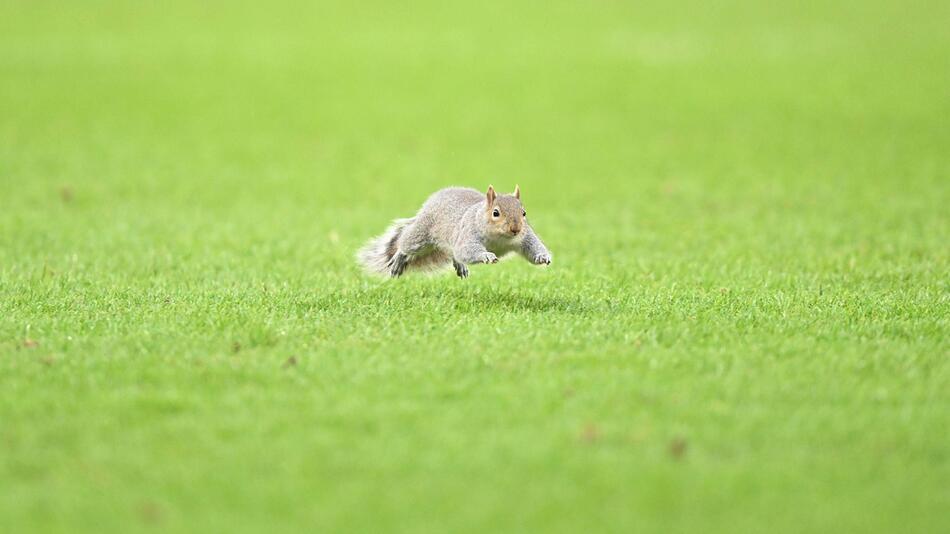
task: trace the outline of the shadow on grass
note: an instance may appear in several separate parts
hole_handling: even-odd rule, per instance
[[[427,311],[432,312],[458,312],[473,313],[496,312],[561,313],[581,315],[597,312],[599,308],[594,302],[573,296],[550,294],[528,290],[453,287],[437,286],[394,286],[382,285],[374,288],[331,291],[300,302],[301,311],[332,311],[369,312],[374,309]]]

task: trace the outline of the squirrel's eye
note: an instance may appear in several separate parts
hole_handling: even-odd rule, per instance
[[[523,216],[527,217],[526,216],[526,212],[527,211],[523,210]]]
[[[493,217],[497,217],[496,218],[500,216],[500,213],[498,209],[496,209],[498,208],[494,209],[492,213]]]

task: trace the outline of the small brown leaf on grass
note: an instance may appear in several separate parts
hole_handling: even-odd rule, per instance
[[[30,349],[35,348],[39,345],[39,341],[32,339],[28,338],[23,341],[23,346]]]
[[[153,524],[161,523],[163,519],[163,510],[157,503],[151,502],[143,502],[138,509],[138,514],[140,518],[144,523]]]
[[[231,346],[232,353],[238,353],[241,349],[242,348],[240,343],[236,341],[232,343],[232,348]]]
[[[682,438],[676,438],[671,440],[668,447],[668,451],[671,457],[676,460],[679,460],[684,457],[687,451],[687,442]]]
[[[64,203],[68,203],[72,201],[74,197],[74,192],[72,188],[68,186],[65,186],[60,189],[60,197]]]
[[[600,440],[601,436],[599,427],[593,423],[586,423],[582,430],[579,437],[580,441],[586,444],[593,444]]]
[[[297,359],[295,356],[291,356],[283,363],[282,368],[286,369],[290,367],[293,367],[297,365]]]

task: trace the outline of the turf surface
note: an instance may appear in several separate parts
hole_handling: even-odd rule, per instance
[[[655,530],[665,532],[937,532],[950,530],[950,287],[950,127],[950,4],[944,2],[676,3],[412,3],[275,4],[15,1],[0,2],[0,532],[252,531],[558,532]],[[361,275],[351,256],[392,218],[411,215],[428,193],[447,185],[488,186],[508,190],[519,182],[531,220],[556,257],[550,269],[515,260],[475,268],[466,282],[450,274],[382,281]]]

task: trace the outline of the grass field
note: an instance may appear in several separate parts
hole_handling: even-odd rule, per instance
[[[464,532],[950,532],[950,39],[948,2],[541,2],[276,4],[6,1],[0,3],[0,531],[10,533],[171,531]],[[446,185],[488,186],[510,192],[518,182],[533,224],[555,255],[547,269],[516,260],[475,268],[465,282],[448,273],[388,281],[365,277],[352,260],[355,249],[397,217],[410,216],[429,193]]]

